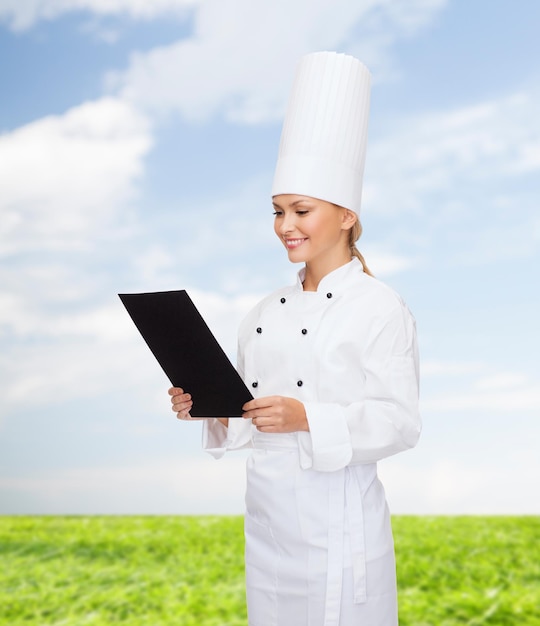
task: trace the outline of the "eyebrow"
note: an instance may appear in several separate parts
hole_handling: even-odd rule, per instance
[[[307,198],[305,199],[300,199],[293,202],[288,206],[295,208],[294,207],[305,203],[310,204],[308,199]],[[272,201],[273,206],[277,208],[283,208],[282,206],[274,201]]]

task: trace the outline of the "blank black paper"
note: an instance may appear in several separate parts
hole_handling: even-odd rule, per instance
[[[242,407],[252,396],[185,290],[132,294],[118,294],[136,326],[173,386],[182,388],[192,396],[193,404],[190,414],[194,417],[237,417],[242,415]]]

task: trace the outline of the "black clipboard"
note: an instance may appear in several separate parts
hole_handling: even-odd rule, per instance
[[[193,405],[190,414],[194,417],[241,417],[242,406],[253,397],[185,290],[130,294],[118,294],[121,300],[139,331],[173,386],[181,387],[192,395]]]

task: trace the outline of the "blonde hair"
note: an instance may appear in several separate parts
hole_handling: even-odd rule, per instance
[[[360,221],[358,217],[353,226],[349,231],[349,244],[352,256],[353,256],[359,259],[363,267],[364,272],[370,276],[374,276],[368,267],[365,260],[363,256],[358,249],[356,245],[356,241],[358,241],[361,236],[363,229]]]

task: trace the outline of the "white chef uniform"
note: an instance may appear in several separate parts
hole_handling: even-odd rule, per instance
[[[246,583],[250,626],[395,626],[397,622],[395,567],[392,534],[383,487],[377,478],[376,461],[416,445],[420,430],[418,406],[418,358],[414,318],[398,295],[384,284],[366,274],[357,258],[322,278],[316,292],[303,292],[301,270],[296,285],[275,292],[258,304],[243,321],[239,333],[238,369],[255,397],[278,395],[296,398],[304,403],[310,431],[285,434],[260,433],[248,420],[230,418],[228,429],[215,419],[203,423],[203,446],[217,459],[228,450],[253,447],[247,466],[246,519]]]

